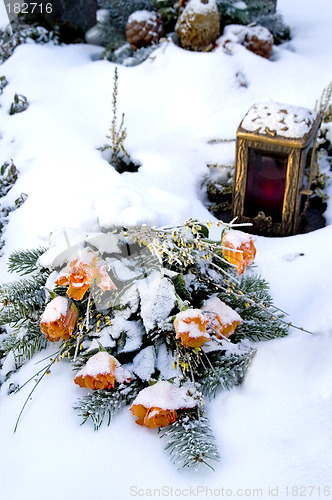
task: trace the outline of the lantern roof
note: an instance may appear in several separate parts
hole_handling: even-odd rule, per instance
[[[271,142],[277,141],[281,144],[292,147],[304,147],[309,141],[311,137],[318,127],[320,122],[320,117],[316,111],[302,107],[272,101],[253,104],[243,119],[238,130],[238,135],[245,138]]]

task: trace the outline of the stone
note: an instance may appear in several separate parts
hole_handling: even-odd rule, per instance
[[[206,51],[212,48],[216,40],[220,34],[220,18],[216,2],[215,0],[190,0],[184,9],[179,18],[176,28],[180,41],[180,43],[183,48],[195,51]]]
[[[79,28],[84,31],[92,27],[96,21],[96,12],[98,8],[98,4],[97,0],[52,0],[52,11],[51,16],[56,20]],[[51,2],[48,0],[40,0],[37,4],[47,4]]]
[[[271,55],[274,41],[273,36],[268,29],[262,26],[255,26],[251,27],[248,27],[244,38],[243,45],[249,50],[259,56],[269,59]]]

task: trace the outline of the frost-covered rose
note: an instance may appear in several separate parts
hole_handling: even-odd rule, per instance
[[[136,424],[150,428],[165,427],[177,420],[177,410],[182,409],[187,409],[195,407],[197,403],[192,397],[188,395],[185,388],[180,388],[166,381],[161,381],[144,389],[138,394],[131,407],[130,410],[136,418]]]
[[[243,321],[239,314],[229,306],[222,301],[217,296],[213,296],[205,301],[201,308],[203,313],[208,319],[207,329],[210,334],[216,335],[217,338],[228,337],[234,333],[238,325],[242,323]]]
[[[244,271],[244,269],[253,263],[256,253],[256,249],[254,245],[252,236],[241,231],[235,230],[230,230],[222,237],[222,253],[225,259],[235,267],[240,276]]]
[[[73,333],[76,323],[78,312],[76,306],[65,297],[58,296],[49,302],[46,307],[45,310],[40,319],[40,327],[47,339],[53,342],[57,341],[61,339],[68,340]]]
[[[96,390],[107,389],[113,388],[116,382],[120,383],[129,382],[132,377],[128,370],[124,369],[120,364],[118,360],[105,351],[102,351],[90,357],[86,364],[77,374],[74,380],[75,383],[81,387],[84,387]]]
[[[137,417],[136,422],[139,425],[145,426],[151,429],[159,427],[165,427],[173,423],[177,420],[177,414],[176,410],[164,410],[160,408],[156,407],[152,407],[147,409],[142,405],[132,405],[131,410],[134,416]]]
[[[206,328],[208,320],[199,309],[189,309],[179,312],[176,316],[174,322],[174,326],[176,334],[176,339],[180,338],[181,342],[184,347],[201,347],[206,342],[211,340],[210,336],[207,332]]]
[[[70,263],[68,269],[65,269],[56,281],[56,284],[63,286],[69,286],[67,292],[68,296],[75,300],[81,300],[94,281],[95,280],[98,287],[104,291],[116,289],[116,287],[108,274],[105,266],[101,265],[96,256],[91,252],[86,252],[86,259],[84,260],[77,259]]]

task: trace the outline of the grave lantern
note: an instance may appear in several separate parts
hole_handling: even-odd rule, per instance
[[[321,118],[316,112],[305,108],[273,102],[254,104],[243,119],[237,131],[235,172],[233,196],[233,216],[238,218],[239,222],[252,222],[254,231],[282,235],[294,234],[297,230],[302,216],[308,203],[308,197],[310,193],[311,175],[315,144]]]

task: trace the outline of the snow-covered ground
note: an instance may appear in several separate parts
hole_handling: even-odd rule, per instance
[[[0,273],[1,281],[12,279],[6,272],[6,261],[11,251],[47,244],[50,232],[65,228],[83,233],[96,231],[109,225],[146,223],[160,225],[182,222],[190,216],[206,221],[212,217],[203,204],[202,181],[208,173],[207,163],[228,163],[234,161],[234,143],[208,144],[209,139],[234,139],[238,123],[254,102],[272,100],[312,108],[331,79],[332,57],[332,12],[330,0],[278,0],[278,6],[291,30],[293,40],[274,48],[272,60],[262,59],[238,44],[229,56],[221,48],[209,53],[190,53],[170,43],[163,44],[149,60],[134,68],[119,67],[119,116],[124,112],[127,131],[126,150],[143,165],[137,173],[117,174],[97,148],[105,144],[112,118],[113,63],[98,60],[101,48],[85,45],[61,46],[28,44],[19,46],[12,57],[1,66],[0,75],[5,75],[9,83],[0,99],[0,164],[12,158],[20,173],[18,180],[6,197],[10,204],[23,192],[28,194],[27,201],[9,216]],[[64,363],[57,365],[38,387],[22,418],[17,433],[13,434],[15,422],[30,388],[7,397],[8,383],[3,384],[0,395],[1,419],[0,498],[4,500],[128,500],[133,497],[208,498],[228,497],[237,498],[274,497],[284,500],[301,496],[317,499],[332,496],[332,314],[330,304],[332,293],[332,203],[327,211],[327,227],[308,234],[285,238],[257,238],[257,271],[269,281],[275,303],[289,313],[290,321],[314,333],[292,330],[287,338],[259,344],[257,354],[242,386],[217,396],[206,408],[223,458],[215,471],[179,472],[170,462],[155,431],[138,427],[126,409],[115,417],[111,425],[94,432],[89,424],[81,427],[72,407],[81,390],[73,384],[71,368]],[[44,351],[19,371],[12,380],[21,384],[37,371],[36,363],[48,354]],[[31,106],[24,112],[9,117],[8,111],[15,93],[26,95]],[[241,87],[238,77],[239,72],[248,84]]]

